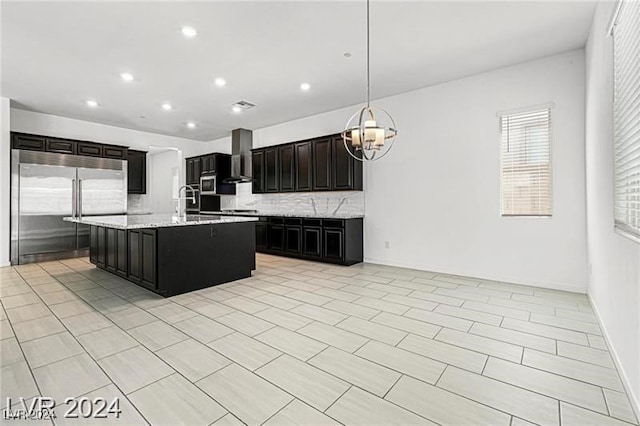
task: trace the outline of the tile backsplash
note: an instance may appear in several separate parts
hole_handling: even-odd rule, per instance
[[[150,196],[146,194],[128,194],[127,199],[127,214],[143,214],[151,212],[150,205]]]
[[[221,209],[249,209],[267,212],[283,212],[326,215],[343,214],[364,214],[364,191],[342,191],[297,193],[253,194],[251,190],[251,183],[236,184],[236,196],[221,196]]]

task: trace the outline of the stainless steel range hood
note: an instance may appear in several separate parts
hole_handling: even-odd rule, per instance
[[[245,129],[236,129],[232,131],[232,148],[231,171],[231,177],[224,179],[223,183],[243,183],[252,181],[252,168],[251,159],[252,137],[252,131]]]

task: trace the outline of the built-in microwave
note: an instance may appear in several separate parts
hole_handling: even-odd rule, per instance
[[[216,175],[209,175],[200,177],[200,193],[203,195],[209,195],[216,194]]]

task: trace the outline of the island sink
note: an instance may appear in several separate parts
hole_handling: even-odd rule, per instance
[[[258,218],[187,215],[121,215],[117,216],[101,216],[63,219],[68,221],[90,225],[90,261],[98,267],[141,286],[165,297],[176,295],[248,277],[255,268],[255,222]]]

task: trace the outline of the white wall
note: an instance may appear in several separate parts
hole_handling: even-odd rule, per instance
[[[614,202],[613,161],[613,118],[612,101],[613,87],[612,38],[606,36],[606,31],[615,3],[600,3],[597,7],[586,50],[586,158],[588,249],[590,266],[589,283],[589,294],[604,327],[614,356],[629,388],[629,392],[635,400],[636,410],[640,416],[640,244],[617,234],[614,230],[613,206]]]
[[[0,267],[10,265],[10,99],[2,97],[0,100]]]
[[[151,210],[155,213],[174,213],[176,205],[174,198],[177,198],[177,191],[179,186],[175,179],[176,175],[179,171],[180,157],[179,152],[173,150],[152,154],[148,159],[150,174],[150,181],[153,184],[148,193],[150,196],[150,204]]]
[[[584,50],[578,50],[527,63],[505,68],[375,101],[393,115],[399,129],[397,144],[385,159],[365,166],[365,257],[367,261],[528,284],[586,292],[587,284],[584,154]],[[554,210],[552,218],[501,218],[499,214],[499,124],[496,112],[544,104],[555,103],[552,113],[552,147]],[[351,107],[254,131],[254,147],[262,147],[341,131],[356,107]],[[390,248],[385,248],[384,241],[389,241]]]

